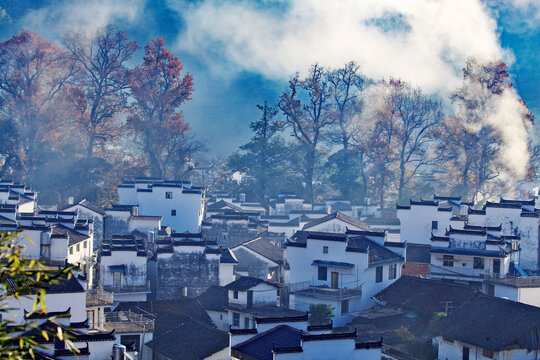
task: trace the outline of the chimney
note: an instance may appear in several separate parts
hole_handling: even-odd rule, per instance
[[[467,216],[468,212],[468,206],[466,205],[460,205],[460,210],[459,215],[462,216]]]
[[[239,195],[239,199],[240,203],[242,203],[246,202],[246,197],[245,193],[240,193]]]
[[[68,201],[67,199],[68,205],[73,205],[74,203],[74,198],[72,197],[68,197]]]

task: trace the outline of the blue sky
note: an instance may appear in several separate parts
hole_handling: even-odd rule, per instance
[[[259,115],[255,105],[263,102],[276,103],[281,92],[285,90],[288,77],[295,71],[305,72],[310,63],[318,62],[325,66],[334,67],[352,60],[357,61],[366,75],[376,79],[387,76],[400,77],[445,100],[453,87],[459,85],[460,69],[468,56],[499,57],[509,63],[517,91],[536,115],[540,117],[540,59],[540,5],[534,0],[495,1],[491,0],[442,0],[438,2],[419,0],[406,3],[400,0],[373,0],[333,2],[310,0],[279,1],[205,0],[196,1],[148,0],[96,0],[50,1],[0,1],[11,18],[0,25],[0,37],[6,38],[25,28],[37,32],[52,41],[59,42],[63,33],[74,26],[91,29],[110,23],[116,23],[142,45],[155,37],[164,37],[170,49],[175,52],[195,79],[195,94],[184,110],[188,121],[212,154],[227,155],[249,139],[249,123]]]

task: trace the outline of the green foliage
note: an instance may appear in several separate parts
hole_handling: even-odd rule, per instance
[[[333,312],[334,308],[326,304],[312,304],[309,308],[309,321],[310,325],[324,325],[328,324],[333,316]]]
[[[362,201],[365,196],[365,187],[360,181],[360,175],[363,169],[363,164],[359,153],[349,149],[342,149],[328,157],[328,160],[326,164],[326,170],[329,174],[329,179],[336,189],[340,191],[341,195],[345,199]]]
[[[250,198],[256,199],[263,204],[267,204],[270,197],[280,192],[287,191],[300,187],[298,179],[290,172],[289,149],[287,145],[279,134],[283,128],[282,122],[273,120],[279,110],[266,104],[257,106],[261,113],[259,120],[251,123],[250,127],[254,134],[250,142],[240,147],[240,151],[231,155],[228,160],[228,167],[232,173],[237,172],[241,173],[242,177],[238,191],[243,192]]]
[[[43,284],[57,284],[60,278],[71,277],[71,271],[74,267],[66,267],[62,269],[49,269],[42,262],[25,258],[22,253],[24,248],[20,243],[21,238],[17,234],[1,232],[0,237],[0,287],[5,290],[0,293],[0,314],[5,313],[14,309],[7,307],[7,301],[11,298],[19,299],[24,298],[34,298],[32,310],[26,315],[37,314],[47,313],[45,301],[46,292]],[[75,352],[75,348],[63,331],[62,327],[55,321],[54,317],[48,318],[53,327],[46,329],[40,328],[33,322],[20,325],[3,316],[0,322],[0,359],[22,359],[35,358],[37,350],[44,349],[45,345],[37,343],[37,338],[42,337],[53,342],[54,337],[64,342]]]

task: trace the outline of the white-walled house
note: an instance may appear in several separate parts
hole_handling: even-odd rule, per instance
[[[305,224],[301,230],[308,231],[328,232],[337,233],[345,233],[348,229],[353,230],[371,230],[369,226],[361,221],[344,214],[339,211],[337,211],[323,217],[315,219],[312,221]]]
[[[84,199],[77,203],[69,206],[62,211],[76,211],[82,216],[88,219],[92,219],[94,224],[94,246],[93,250],[97,251],[101,245],[101,241],[103,237],[104,231],[104,219],[106,214],[103,208],[90,202]]]
[[[528,276],[526,277],[510,277],[502,279],[494,278],[489,278],[484,280],[482,288],[486,294],[526,304],[535,306],[540,308],[540,277],[536,276]]]
[[[331,324],[327,326],[309,326],[307,313],[295,316],[286,316],[255,320],[254,328],[249,329],[237,329],[231,328],[229,332],[230,340],[230,355],[233,360],[241,360],[245,359],[258,360],[274,359],[279,360],[315,360],[338,359],[381,360],[382,341],[365,343],[356,341],[356,331],[334,333]]]
[[[157,179],[135,179],[135,182],[125,183],[118,186],[119,205],[138,205],[138,216],[162,216],[163,222],[177,232],[198,232],[204,215],[204,189],[198,187],[192,186],[190,182],[182,181],[169,181]]]
[[[422,244],[440,247],[441,242],[436,240],[449,236],[447,233],[451,228],[455,230],[480,228],[491,229],[488,234],[504,240],[517,240],[518,252],[511,259],[518,270],[522,268],[532,273],[536,273],[540,268],[540,249],[539,226],[540,210],[535,208],[535,200],[509,200],[501,198],[499,202],[487,202],[482,209],[473,209],[471,203],[462,202],[459,197],[441,197],[435,196],[433,200],[410,201],[409,205],[397,205],[397,215],[401,223],[400,241],[412,244]],[[494,239],[487,239],[495,246]]]
[[[55,317],[56,322],[67,329],[63,331],[70,335],[75,347],[80,350],[79,358],[98,360],[109,358],[112,353],[112,349],[115,339],[114,331],[104,332],[89,329],[86,307],[86,282],[81,283],[74,275],[69,278],[65,275],[58,278],[58,283],[45,285],[45,301],[47,313],[31,312],[36,295],[20,296],[18,300],[8,295],[5,310],[2,314],[2,321],[12,321],[11,325],[33,324],[49,333],[56,332],[56,326],[50,322],[48,318]],[[39,336],[34,340],[47,348],[38,350],[43,354],[60,359],[77,359],[75,355],[61,343],[56,343]],[[12,291],[8,286],[7,291]],[[37,310],[42,309],[39,305]]]
[[[481,295],[452,311],[448,316],[437,323],[433,331],[437,335],[436,342],[438,346],[438,360],[455,359],[478,359],[485,360],[489,359],[536,360],[540,355],[540,341],[538,335],[540,331],[540,308],[508,300],[486,295]]]
[[[143,239],[138,239],[132,234],[127,235],[117,235],[103,241],[100,253],[100,284],[104,290],[113,293],[115,302],[132,301],[145,301],[150,291],[149,281],[147,275],[147,253]]]
[[[353,318],[352,313],[367,309],[373,305],[372,296],[376,294],[388,286],[401,276],[401,267],[404,261],[402,256],[385,246],[385,232],[351,231],[347,234],[300,231],[286,243],[285,252],[285,258],[290,267],[288,279],[288,284],[291,294],[291,307],[298,310],[307,311],[312,304],[327,304],[334,309],[334,323],[339,326],[345,325]]]
[[[254,327],[255,318],[272,318],[282,316],[295,316],[304,314],[304,312],[297,311],[279,307],[280,286],[274,283],[266,281],[262,279],[249,277],[242,277],[225,286],[228,293],[228,322],[232,328],[250,329]]]

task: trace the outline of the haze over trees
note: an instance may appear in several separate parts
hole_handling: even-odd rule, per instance
[[[68,32],[59,46],[26,30],[0,43],[0,176],[24,181],[41,192],[42,202],[65,202],[68,196],[77,195],[102,204],[114,202],[116,185],[123,179],[139,176],[191,179],[213,191],[244,192],[252,199],[265,204],[279,193],[295,193],[315,202],[328,198],[341,198],[360,203],[371,201],[385,207],[413,196],[429,196],[434,192],[482,201],[490,196],[503,194],[520,181],[535,175],[540,152],[531,135],[533,116],[514,91],[506,65],[499,61],[468,60],[463,70],[463,83],[447,98],[437,97],[399,79],[368,79],[354,61],[332,70],[315,63],[303,73],[292,74],[277,103],[257,105],[261,117],[251,120],[252,139],[227,158],[201,157],[207,144],[203,144],[194,137],[189,124],[182,111],[184,104],[196,95],[193,76],[184,70],[181,60],[167,48],[163,39],[153,39],[143,48],[112,24],[92,34]]]

